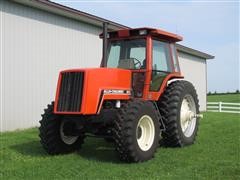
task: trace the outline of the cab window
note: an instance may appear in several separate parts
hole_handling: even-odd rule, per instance
[[[153,40],[153,56],[152,54],[153,60],[153,70],[160,71],[171,72],[171,65],[169,49],[169,44],[167,43],[155,40]]]
[[[144,39],[129,39],[125,40],[117,40],[109,41],[108,46],[108,50],[107,67],[115,68],[130,69],[145,69],[146,59],[146,40]]]
[[[151,80],[150,91],[159,91],[159,90],[164,79],[170,72],[172,72],[170,55],[169,44],[169,43],[164,42],[156,40],[153,40],[152,59],[152,76]]]
[[[177,60],[177,56],[176,49],[174,44],[172,44],[170,45],[173,58],[174,71],[177,72],[181,71],[180,70],[179,65]]]
[[[107,66],[111,68],[113,68],[118,66],[118,61],[117,61],[120,57],[120,47],[121,49],[120,45],[116,44],[115,46],[111,46],[110,49],[110,50],[108,58]]]

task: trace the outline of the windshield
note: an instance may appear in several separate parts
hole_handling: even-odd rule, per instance
[[[109,41],[108,48],[108,50],[107,67],[112,68],[132,69],[145,69],[146,67],[146,40],[144,39],[134,39],[132,40],[117,40]]]

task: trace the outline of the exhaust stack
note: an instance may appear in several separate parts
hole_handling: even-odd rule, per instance
[[[109,23],[105,22],[103,24],[103,61],[102,66],[105,67],[107,66],[107,38],[108,24]]]

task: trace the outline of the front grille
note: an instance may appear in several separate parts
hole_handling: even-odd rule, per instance
[[[84,72],[65,72],[63,73],[62,74],[62,78],[61,82],[59,95],[58,102],[57,111],[60,112],[77,112],[81,111],[81,107],[83,92]]]

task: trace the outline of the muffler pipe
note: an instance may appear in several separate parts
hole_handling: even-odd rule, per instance
[[[105,22],[103,24],[103,54],[102,67],[107,67],[107,36],[108,28],[108,24],[109,23]]]

